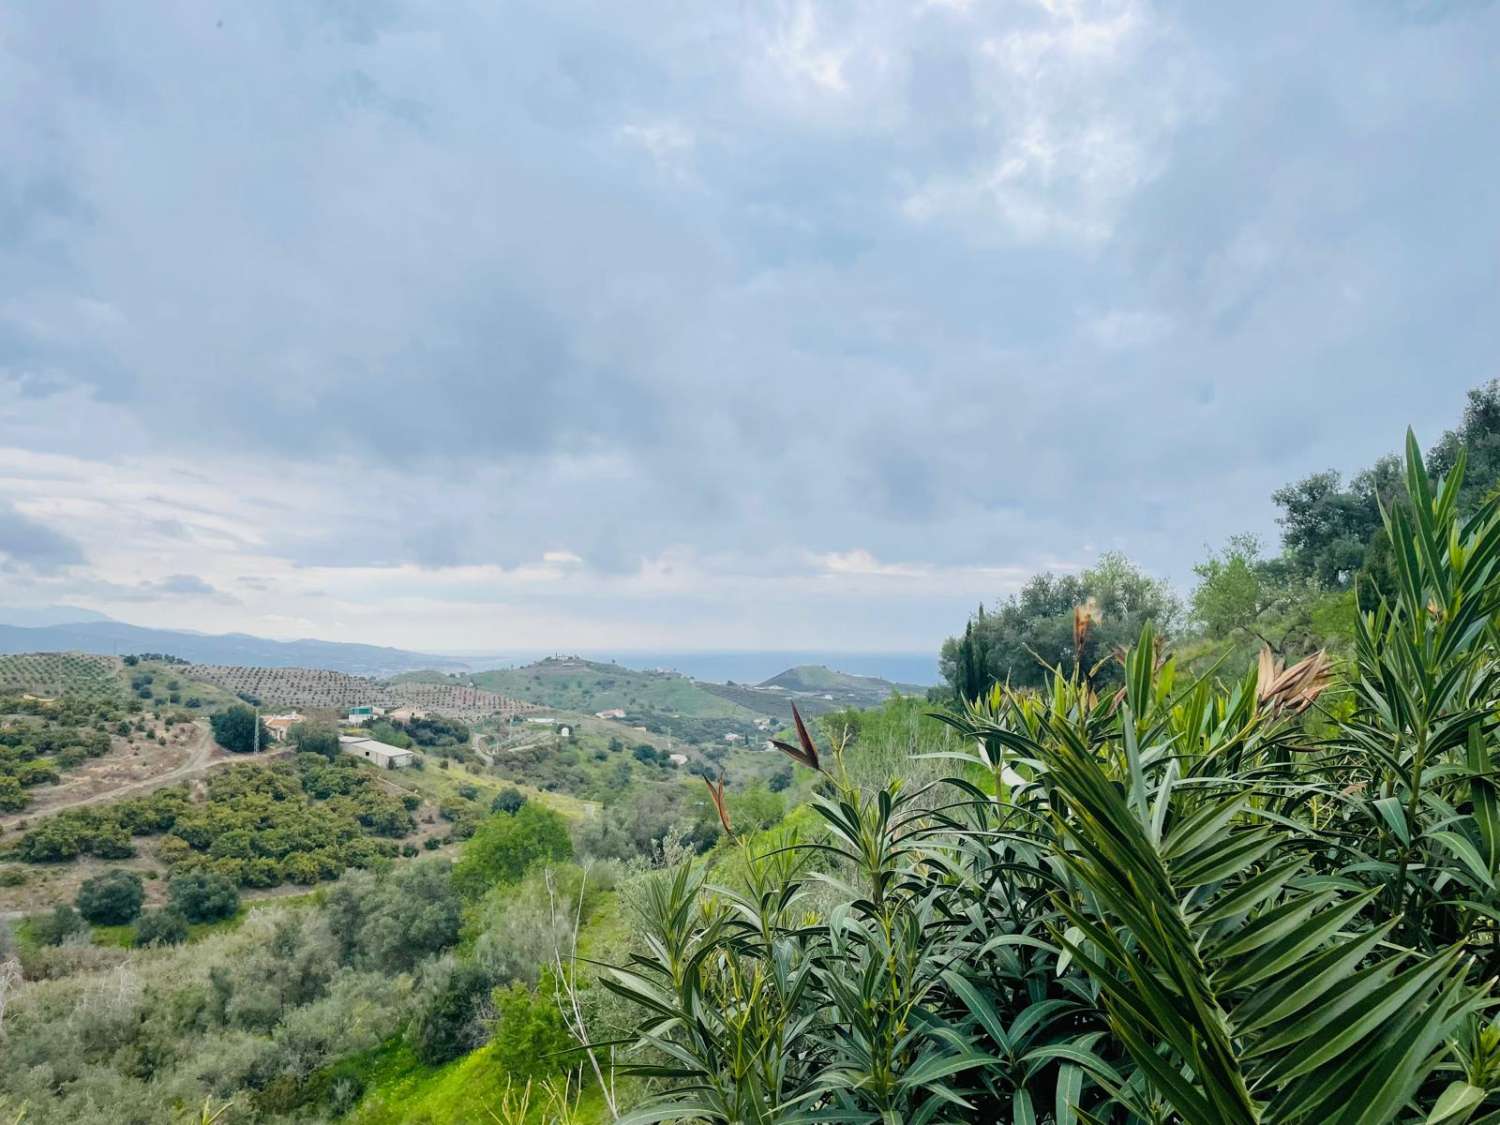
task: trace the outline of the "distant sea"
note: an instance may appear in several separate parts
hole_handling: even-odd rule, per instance
[[[467,654],[457,657],[471,664],[476,670],[525,664],[548,656],[575,655],[606,663],[613,661],[633,669],[668,669],[708,682],[759,683],[797,665],[821,665],[850,674],[878,677],[895,682],[929,686],[941,682],[937,658],[933,653],[816,652],[781,651],[715,652],[668,652],[583,650],[569,653],[530,651],[479,656]]]

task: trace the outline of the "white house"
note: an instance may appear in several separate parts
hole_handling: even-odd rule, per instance
[[[623,719],[626,715],[626,710],[619,708],[611,708],[594,713],[597,718],[606,720],[613,719]]]
[[[670,761],[677,766],[684,766],[688,763],[688,759],[687,755],[680,753],[673,753],[669,755]]]
[[[392,769],[409,767],[416,758],[412,750],[393,746],[371,739],[345,735],[340,735],[340,751],[370,761],[381,768]]]

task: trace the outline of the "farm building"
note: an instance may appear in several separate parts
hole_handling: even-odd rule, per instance
[[[384,713],[383,709],[368,705],[351,706],[347,718],[347,722],[354,724],[366,723],[371,721],[376,717]]]
[[[626,710],[619,708],[611,708],[594,713],[598,719],[623,719],[626,715]]]
[[[279,743],[285,742],[291,727],[303,721],[303,717],[295,711],[282,714],[267,715],[263,719],[263,723],[272,740]]]
[[[413,751],[393,746],[371,739],[340,735],[340,747],[343,752],[368,760],[383,768],[392,769],[409,767],[416,757]]]
[[[689,760],[687,755],[680,753],[673,753],[669,755],[669,759],[675,766],[685,766]]]

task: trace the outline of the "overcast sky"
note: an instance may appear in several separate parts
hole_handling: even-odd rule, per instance
[[[0,605],[82,605],[142,624],[453,649],[629,647],[926,650],[1037,568],[1077,568],[1116,548],[1185,589],[1206,546],[1244,529],[1275,537],[1272,489],[1318,468],[1356,469],[1397,446],[1408,422],[1428,441],[1457,420],[1465,389],[1500,372],[1500,10],[1489,4],[1387,0],[1345,4],[984,3],[475,2],[181,2],[0,5]]]

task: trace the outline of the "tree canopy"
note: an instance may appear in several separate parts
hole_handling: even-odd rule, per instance
[[[962,698],[973,698],[997,681],[1019,686],[1041,686],[1046,680],[1048,666],[1070,668],[1077,662],[1087,671],[1097,667],[1100,682],[1116,682],[1120,674],[1109,659],[1115,649],[1128,644],[1148,619],[1163,633],[1175,626],[1181,609],[1167,584],[1148,575],[1119,553],[1106,553],[1093,566],[1075,575],[1036,574],[1019,591],[987,612],[982,605],[968,623],[964,634],[944,642],[940,668],[953,691]],[[1075,635],[1076,610],[1087,617],[1087,627]]]
[[[210,721],[215,742],[232,753],[253,753],[258,747],[264,749],[271,741],[263,723],[259,723],[255,710],[243,705],[234,705],[212,716]],[[257,741],[257,724],[259,728]]]
[[[514,882],[520,879],[531,865],[540,860],[560,861],[571,858],[573,851],[565,820],[560,814],[535,802],[527,802],[515,813],[496,813],[483,822],[467,845],[463,857],[454,867],[454,883],[465,896],[476,897],[494,884]]]

